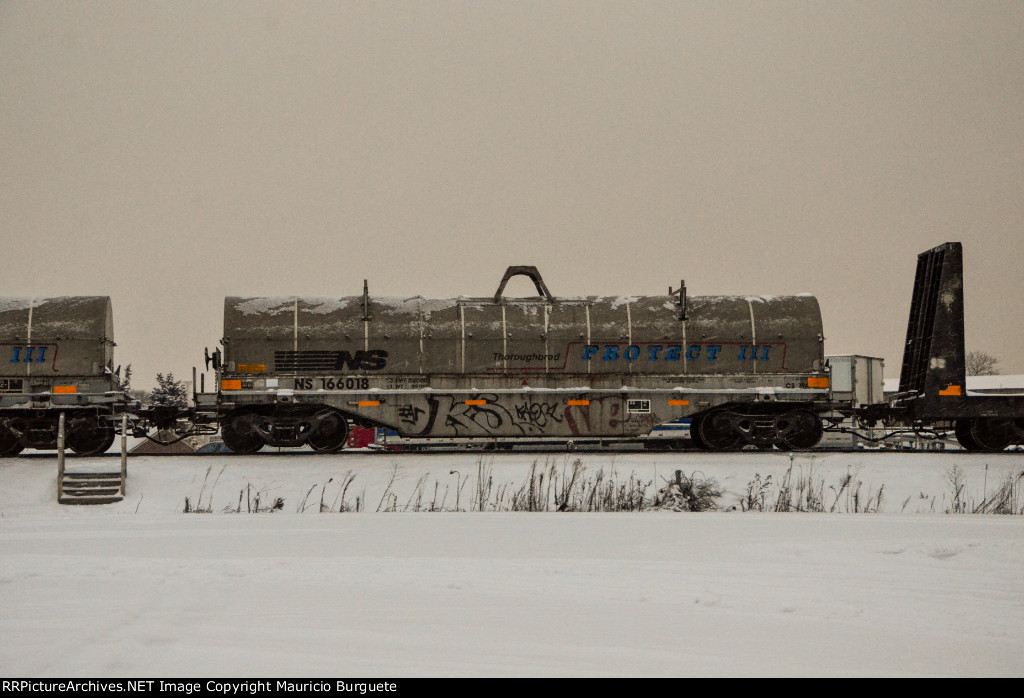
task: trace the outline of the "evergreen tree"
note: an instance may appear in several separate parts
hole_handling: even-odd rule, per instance
[[[156,377],[158,386],[150,394],[147,402],[152,406],[161,406],[186,408],[188,404],[187,386],[184,381],[176,381],[171,371],[165,376],[159,372]]]
[[[127,395],[129,399],[144,402],[149,398],[148,393],[142,389],[133,389],[131,384],[132,376],[132,365],[128,364],[125,368],[123,377],[120,381],[120,389]]]

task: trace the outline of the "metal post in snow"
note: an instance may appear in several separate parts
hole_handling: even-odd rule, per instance
[[[59,413],[57,442],[58,454],[58,469],[57,488],[58,500],[62,497],[63,493],[64,462],[65,454],[65,415],[63,411]]]
[[[121,448],[121,473],[120,471],[121,481],[120,485],[122,497],[126,494],[127,456],[127,414],[122,414],[122,421]]]

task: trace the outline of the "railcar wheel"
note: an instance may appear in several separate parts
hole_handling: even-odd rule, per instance
[[[96,455],[102,453],[113,443],[114,435],[114,430],[111,426],[102,424],[93,416],[81,416],[70,419],[67,424],[66,445],[78,455],[87,456]]]
[[[997,452],[1003,450],[1017,439],[1018,432],[1013,419],[1003,418],[978,418],[967,420],[961,420],[956,423],[955,432],[958,440],[965,449],[975,451]]]
[[[700,441],[706,449],[716,451],[737,450],[740,444],[740,434],[738,430],[737,419],[741,416],[728,411],[722,410],[705,414],[700,420],[697,430]],[[691,433],[693,433],[693,427],[691,423]]]
[[[305,441],[316,451],[322,453],[333,453],[339,451],[346,445],[349,430],[347,420],[335,410],[327,409],[316,414],[313,419],[313,428]]]
[[[113,444],[116,438],[116,433],[114,429],[110,429],[109,431],[103,447],[101,452],[106,452]]]
[[[972,430],[975,440],[982,449],[992,451],[1001,451],[1016,441],[1019,436],[1013,419],[1003,418],[981,418],[976,420]]]
[[[19,438],[9,429],[6,426],[0,425],[0,457],[14,456],[21,452],[24,447],[21,443]]]
[[[710,450],[707,444],[702,439],[700,436],[700,425],[701,419],[696,417],[691,420],[690,429],[690,439],[692,446],[696,449],[704,451]]]
[[[241,454],[253,454],[259,451],[264,445],[264,441],[255,424],[255,415],[247,413],[236,412],[231,414],[222,421],[221,428],[221,437],[225,446],[233,452]]]
[[[980,450],[979,445],[975,442],[971,432],[973,420],[958,420],[955,425],[954,432],[957,440],[964,449],[968,451],[976,451]]]
[[[795,410],[779,416],[776,422],[777,434],[774,444],[781,450],[802,450],[812,448],[819,443],[823,434],[823,428],[820,418],[813,412],[806,410]]]

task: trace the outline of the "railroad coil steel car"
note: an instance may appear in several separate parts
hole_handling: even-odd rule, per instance
[[[13,455],[26,448],[47,449],[56,448],[59,414],[66,415],[66,444],[80,455],[104,452],[113,442],[116,433],[111,418],[124,402],[113,368],[113,323],[110,297],[102,296],[73,296],[49,298],[0,298],[0,346],[4,358],[0,359],[0,455]]]
[[[649,433],[656,425],[684,417],[693,418],[692,439],[703,448],[720,451],[750,444],[767,448],[811,448],[823,433],[819,413],[826,409],[829,396],[819,304],[813,295],[687,298],[684,287],[661,296],[554,298],[534,267],[511,267],[492,298],[386,298],[364,295],[338,298],[226,298],[224,309],[223,353],[215,352],[218,392],[198,396],[197,412],[221,423],[224,443],[235,452],[255,452],[265,445],[286,446],[308,445],[327,452],[343,448],[350,423],[388,427],[408,437],[537,437],[563,441],[584,437],[620,438]],[[539,295],[526,298],[503,298],[505,283],[516,274],[532,278]]]

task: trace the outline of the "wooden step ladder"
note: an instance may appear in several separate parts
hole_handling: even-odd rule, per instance
[[[123,500],[125,488],[125,479],[121,473],[64,472],[61,479],[58,500],[62,504],[104,504],[117,502]]]
[[[122,429],[120,470],[116,472],[66,472],[64,462],[65,456],[64,433],[64,415],[60,414],[58,426],[58,462],[57,495],[59,504],[106,504],[122,501],[125,495],[127,474],[127,416],[122,417]]]

